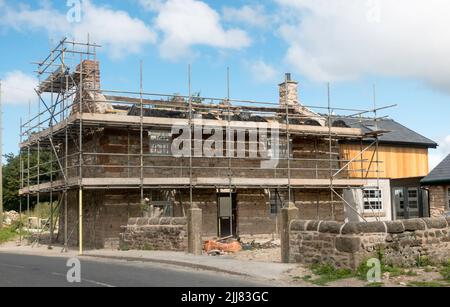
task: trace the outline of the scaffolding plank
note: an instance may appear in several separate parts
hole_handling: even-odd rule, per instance
[[[325,188],[331,186],[344,188],[347,187],[361,187],[367,184],[367,180],[357,179],[334,179],[332,182],[328,179],[291,179],[291,186],[295,188],[298,187],[310,188],[321,187]],[[83,187],[121,187],[136,186],[140,185],[140,178],[83,178],[81,182]],[[289,179],[265,178],[245,178],[237,177],[232,179],[231,185],[237,187],[245,186],[246,187],[255,187],[264,188],[276,186],[288,186]],[[165,186],[170,187],[177,186],[181,187],[185,186],[189,186],[189,178],[183,178],[178,177],[174,178],[144,178],[144,186],[164,187]],[[205,177],[201,178],[193,178],[193,185],[204,187],[225,187],[229,186],[229,179],[224,177],[214,177],[208,178]],[[52,182],[53,184],[49,182],[38,185],[28,187],[20,190],[20,195],[25,195],[30,193],[43,192],[64,187],[66,183],[62,180]],[[69,187],[79,186],[79,181],[77,177],[69,179]]]

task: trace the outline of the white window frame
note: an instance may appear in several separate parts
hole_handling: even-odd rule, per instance
[[[373,212],[371,211],[379,212],[384,212],[383,193],[381,189],[366,189],[364,190],[363,191],[363,208],[364,212]],[[369,195],[373,193],[375,194],[371,195]],[[369,208],[366,208],[366,204],[367,206]]]

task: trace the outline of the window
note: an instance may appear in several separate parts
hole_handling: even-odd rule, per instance
[[[159,209],[161,211],[161,215],[164,217],[173,217],[174,212],[173,211],[173,203],[170,199],[170,193],[169,191],[159,190],[155,190],[151,192],[151,205],[155,208]]]
[[[272,144],[272,139],[269,137],[267,140],[267,149],[269,157],[275,158],[275,152],[276,148],[274,148],[274,146],[278,146],[278,157],[282,159],[288,159],[287,151],[288,147],[287,142],[287,138],[282,136],[280,136],[278,140],[278,144]],[[293,142],[291,138],[289,146],[290,158],[293,158]]]
[[[380,190],[374,189],[370,189],[368,190],[364,190],[363,192],[364,206],[364,210],[383,210],[382,199],[382,191]]]
[[[408,198],[409,208],[412,209],[418,209],[418,189],[416,188],[409,188],[408,191]]]
[[[270,213],[275,215],[278,214],[279,210],[282,206],[283,201],[281,196],[278,190],[274,189],[272,190],[270,190]]]
[[[151,155],[160,156],[169,156],[171,153],[171,135],[169,131],[158,130],[154,130],[149,132],[150,148],[150,153]]]

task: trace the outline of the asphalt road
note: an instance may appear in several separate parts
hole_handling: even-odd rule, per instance
[[[253,287],[264,286],[264,284],[252,281],[246,278],[211,272],[199,271],[152,263],[126,262],[125,261],[80,259],[81,265],[81,283],[69,283],[66,276],[69,269],[66,265],[68,259],[61,257],[45,257],[4,253],[0,253],[0,287],[121,287]]]

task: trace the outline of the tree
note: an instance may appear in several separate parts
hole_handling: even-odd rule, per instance
[[[6,158],[6,162],[3,168],[3,198],[4,210],[8,211],[12,210],[19,211],[20,205],[20,199],[19,195],[21,174],[20,173],[20,156],[10,153],[3,156]],[[41,151],[40,158],[41,165],[40,170],[41,174],[45,174],[40,177],[41,182],[45,182],[50,180],[49,172],[50,170],[50,164],[45,162],[50,160],[50,153],[45,151]],[[37,153],[33,152],[30,156],[30,167],[37,165]],[[48,196],[42,195],[40,199],[43,203],[48,200]],[[30,206],[33,207],[36,203],[36,199],[32,196]],[[36,169],[31,169],[30,176],[36,176]],[[57,171],[58,166],[54,160],[53,171]],[[22,158],[24,165],[27,165],[27,158],[26,156]],[[57,176],[56,172],[53,176]],[[31,182],[30,185],[34,185]]]
[[[3,167],[3,196],[4,210],[8,211],[13,210],[18,211],[20,201],[19,197],[20,181],[20,161],[19,157],[11,153],[6,155],[5,154],[6,163]]]

